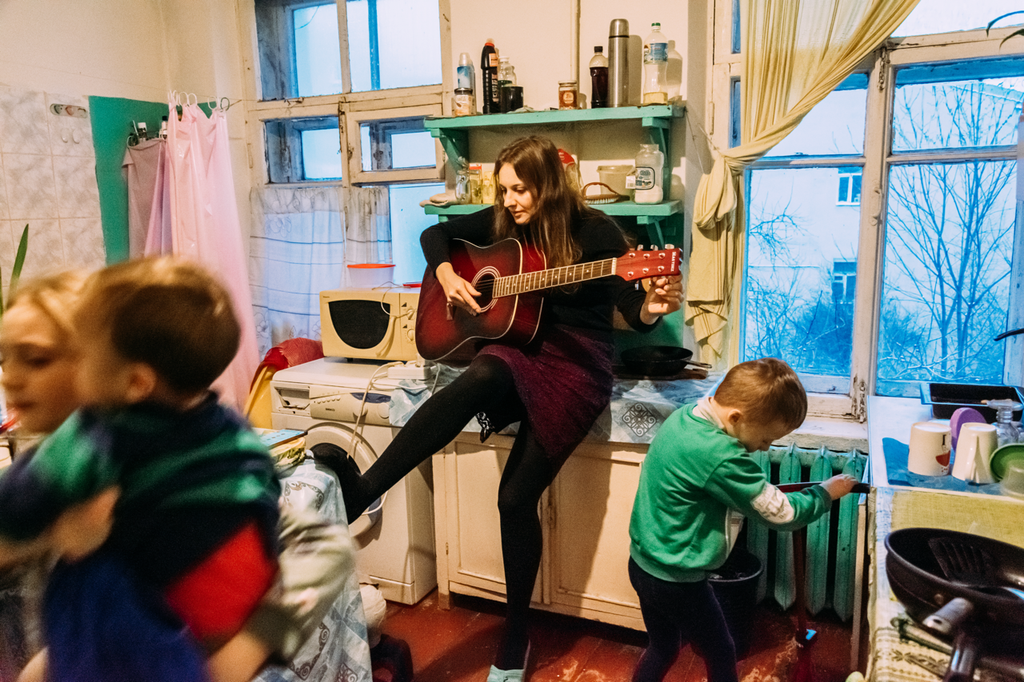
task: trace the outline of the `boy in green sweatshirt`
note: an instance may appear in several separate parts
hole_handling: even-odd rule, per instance
[[[807,413],[807,396],[795,372],[785,363],[772,357],[739,364],[728,372],[713,396],[676,410],[660,428],[643,463],[629,529],[631,541],[629,567],[630,580],[637,593],[650,642],[634,672],[633,682],[662,681],[684,641],[689,641],[706,662],[709,682],[736,682],[736,650],[721,611],[708,582],[707,574],[723,564],[729,552],[729,510],[736,510],[780,530],[797,530],[829,511],[832,501],[849,493],[856,480],[843,474],[797,493],[784,494],[768,480],[748,453],[762,451],[801,425]]]

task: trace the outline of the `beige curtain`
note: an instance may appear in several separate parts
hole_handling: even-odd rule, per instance
[[[904,20],[919,0],[742,0],[743,67],[741,123],[742,145],[726,151],[716,151],[714,166],[698,185],[694,214],[693,247],[689,265],[686,311],[687,322],[693,325],[703,361],[716,363],[722,359],[727,343],[727,325],[734,301],[738,300],[744,252],[744,170],[787,136],[811,109],[841,83],[870,52],[878,47]],[[738,358],[738,338],[731,346],[731,360]]]

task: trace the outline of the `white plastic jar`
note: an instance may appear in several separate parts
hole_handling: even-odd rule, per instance
[[[664,155],[657,144],[642,144],[640,152],[636,155],[635,187],[634,202],[640,204],[649,204],[662,202],[664,196],[663,187]]]

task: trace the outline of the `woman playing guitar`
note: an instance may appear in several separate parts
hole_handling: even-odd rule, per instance
[[[498,488],[502,554],[507,590],[507,617],[495,664],[491,669],[487,682],[521,682],[524,678],[528,652],[527,613],[541,558],[542,538],[537,504],[544,490],[608,404],[612,390],[612,312],[617,307],[631,327],[647,332],[662,316],[681,308],[682,280],[677,276],[655,277],[649,292],[617,277],[603,277],[547,290],[537,331],[527,345],[518,348],[495,340],[480,348],[462,375],[422,405],[375,463],[361,476],[350,459],[341,469],[342,489],[350,521],[415,467],[453,440],[474,415],[482,425],[482,439],[514,422],[521,422]],[[499,186],[495,207],[443,222],[422,232],[421,242],[429,268],[442,288],[449,307],[479,315],[481,292],[455,272],[448,254],[453,238],[484,246],[510,237],[542,253],[548,269],[623,256],[629,248],[620,228],[603,214],[589,207],[568,183],[555,145],[547,138],[529,137],[514,141],[500,152],[494,167]]]

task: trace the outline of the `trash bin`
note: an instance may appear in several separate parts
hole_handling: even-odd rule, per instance
[[[753,617],[756,604],[758,580],[763,568],[759,559],[744,548],[737,545],[724,564],[710,574],[709,582],[723,612],[729,630],[733,638],[738,659],[744,658],[749,650],[753,624]]]

